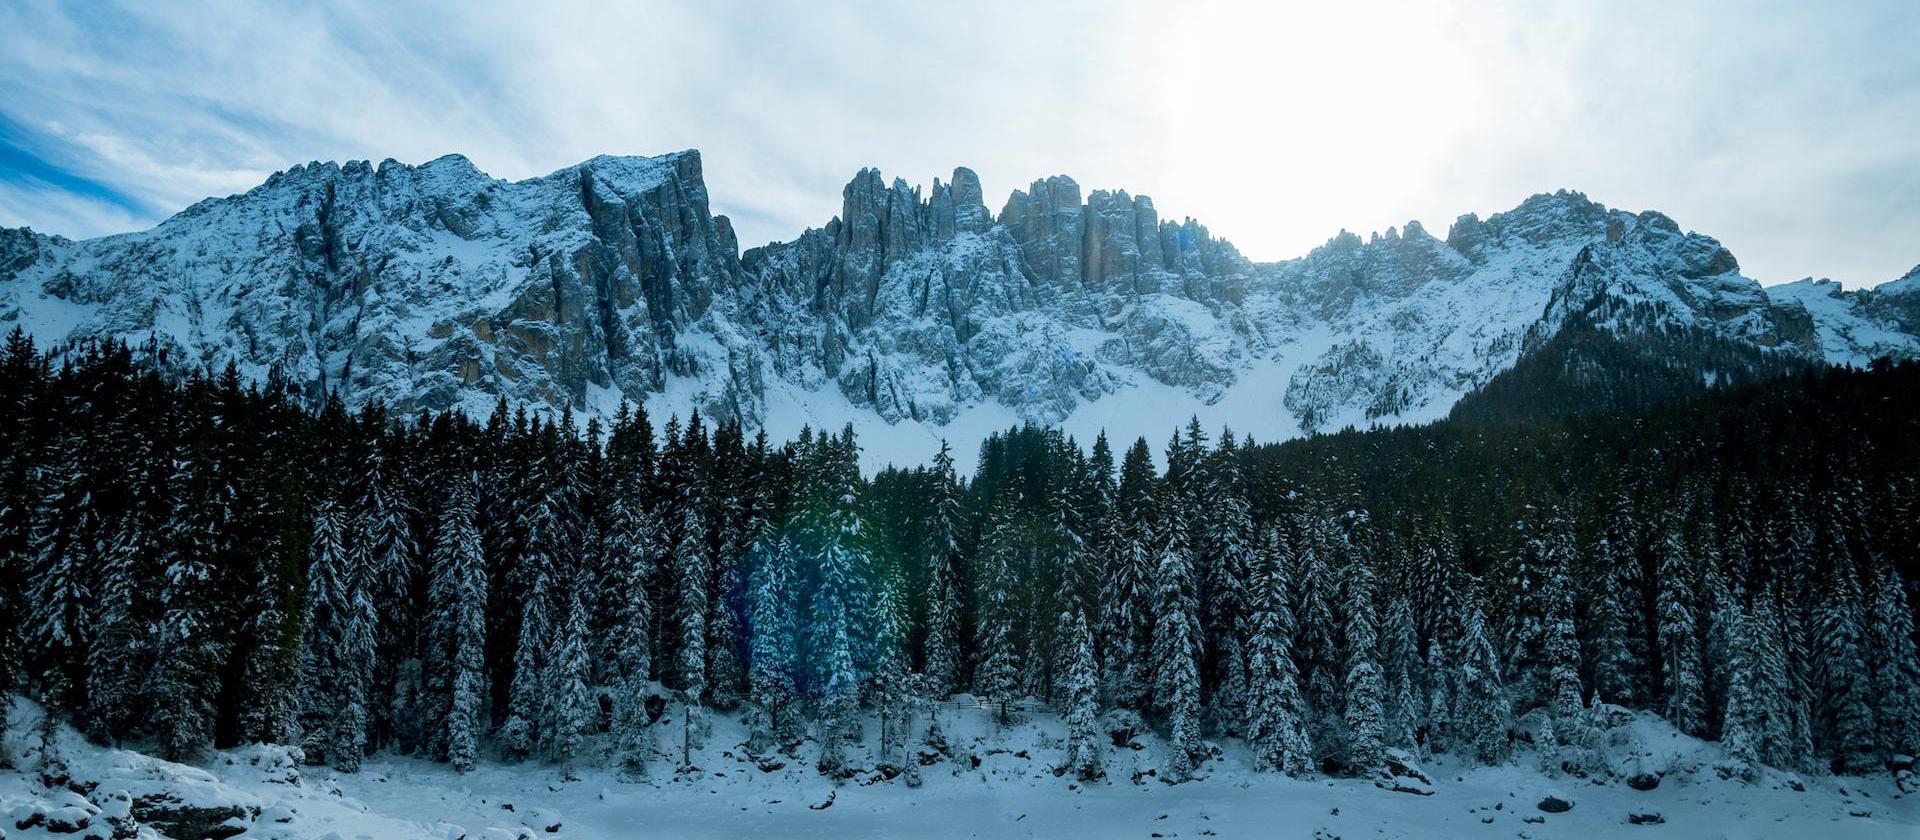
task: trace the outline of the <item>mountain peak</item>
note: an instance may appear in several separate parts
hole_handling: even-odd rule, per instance
[[[1012,191],[997,217],[985,206],[978,176],[965,166],[923,189],[865,167],[847,183],[839,217],[792,240],[740,252],[730,224],[709,209],[700,153],[691,150],[650,157],[605,155],[517,183],[494,179],[459,154],[420,163],[312,162],[280,171],[246,194],[204,201],[147,232],[72,243],[21,230],[0,232],[0,328],[12,321],[51,346],[76,338],[149,338],[193,364],[233,361],[250,377],[275,371],[310,394],[412,407],[489,409],[501,395],[521,404],[599,412],[633,399],[661,412],[739,419],[777,436],[855,421],[864,434],[931,445],[954,424],[1058,423],[1089,439],[1104,427],[1123,438],[1180,424],[1196,413],[1268,440],[1339,425],[1433,420],[1556,331],[1571,308],[1602,300],[1795,360],[1841,359],[1920,348],[1893,297],[1784,289],[1777,300],[1742,276],[1727,250],[1658,213],[1611,211],[1573,190],[1539,194],[1493,216],[1460,215],[1440,242],[1416,221],[1366,237],[1343,230],[1302,258],[1255,264],[1190,217],[1164,219],[1150,197],[1049,176]],[[1894,285],[1920,288],[1920,267]],[[1804,307],[1774,307],[1801,294]]]

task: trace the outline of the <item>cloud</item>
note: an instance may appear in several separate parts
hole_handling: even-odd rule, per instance
[[[717,0],[709,2],[495,4],[340,2],[318,7],[254,4],[0,4],[0,120],[35,139],[0,151],[0,220],[82,235],[147,224],[202,197],[247,189],[271,172],[305,160],[391,157],[417,163],[457,150],[497,177],[532,177],[601,153],[644,154],[700,147],[716,209],[733,215],[745,246],[789,237],[838,213],[840,186],[863,165],[921,184],[965,164],[981,173],[991,204],[1032,179],[1065,172],[1084,185],[1153,194],[1164,216],[1195,215],[1258,259],[1293,257],[1343,227],[1366,232],[1418,218],[1438,233],[1460,212],[1504,210],[1530,193],[1568,186],[1628,209],[1657,208],[1729,244],[1749,274],[1771,282],[1822,273],[1857,286],[1892,278],[1920,259],[1920,58],[1901,40],[1920,28],[1920,6],[1895,0],[1822,8],[1645,2],[1345,4],[986,2],[955,4]]]

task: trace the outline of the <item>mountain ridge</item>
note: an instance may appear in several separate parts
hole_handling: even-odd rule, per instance
[[[1190,415],[1270,439],[1359,424],[1432,421],[1552,338],[1575,313],[1622,339],[1675,329],[1801,364],[1859,363],[1878,355],[1912,356],[1920,345],[1920,301],[1913,273],[1878,290],[1839,291],[1806,281],[1768,289],[1743,276],[1729,250],[1659,213],[1611,210],[1569,190],[1538,194],[1486,219],[1465,213],[1438,239],[1416,221],[1364,238],[1343,230],[1304,256],[1257,264],[1193,219],[1161,220],[1151,198],[1117,190],[1083,190],[1067,175],[1035,180],[992,213],[976,175],[965,167],[923,189],[863,168],[843,190],[841,213],[787,241],[741,250],[729,219],[711,211],[697,149],[652,157],[602,156],[520,182],[494,179],[457,154],[413,166],[395,161],[301,164],[241,194],[203,200],[149,230],[77,242],[21,229],[0,230],[0,328],[16,324],[46,344],[106,336],[156,344],[195,364],[234,362],[251,378],[275,373],[307,393],[414,408],[488,409],[498,399],[597,414],[629,398],[662,413],[701,412],[781,433],[854,421],[884,460],[1024,421],[1063,425],[1077,433],[1158,434]],[[1704,369],[1705,382],[1753,372]],[[1740,353],[1700,353],[1720,365]]]

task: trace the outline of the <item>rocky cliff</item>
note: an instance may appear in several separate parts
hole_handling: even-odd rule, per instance
[[[1620,336],[1681,334],[1752,351],[1700,355],[1706,382],[1780,364],[1849,363],[1920,348],[1920,276],[1853,293],[1809,281],[1768,290],[1745,277],[1727,249],[1657,213],[1609,210],[1574,192],[1543,193],[1492,217],[1462,216],[1441,240],[1416,223],[1364,238],[1344,231],[1300,259],[1257,265],[1195,221],[1163,219],[1149,197],[1082,188],[1064,175],[1036,181],[990,212],[978,176],[964,168],[924,190],[864,169],[843,189],[841,214],[820,227],[741,255],[729,222],[711,211],[696,151],[647,158],[602,157],[526,182],[493,180],[457,155],[421,164],[316,163],[293,168],[240,195],[203,201],[148,231],[77,242],[21,230],[0,230],[0,325],[18,324],[45,345],[108,336],[151,345],[176,364],[235,364],[254,378],[275,372],[306,393],[413,408],[486,407],[497,399],[596,412],[636,399],[659,411],[729,416],[787,435],[802,425],[859,424],[886,459],[888,444],[927,445],[1024,420],[1156,437],[1192,413],[1268,439],[1358,423],[1431,420],[1556,336],[1570,320]]]

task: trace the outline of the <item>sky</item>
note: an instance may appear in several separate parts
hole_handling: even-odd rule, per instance
[[[1195,217],[1258,261],[1298,257],[1342,229],[1365,233],[1418,220],[1438,236],[1462,213],[1506,210],[1531,193],[1570,187],[1614,208],[1659,210],[1730,247],[1747,275],[1768,284],[1817,275],[1860,288],[1897,278],[1920,261],[1920,2],[1451,2],[795,2],[712,0],[678,3],[69,3],[14,0],[0,5],[0,223],[81,238],[144,228],[204,197],[243,191],[296,162],[393,158],[413,164],[458,151],[498,178],[530,178],[594,156],[701,149],[714,210],[734,219],[743,247],[789,238],[836,215],[842,186],[865,165],[922,185],[964,164],[978,172],[995,213],[1011,190],[1059,173],[1083,185],[1152,195],[1163,218]]]

